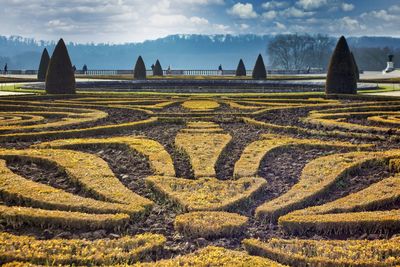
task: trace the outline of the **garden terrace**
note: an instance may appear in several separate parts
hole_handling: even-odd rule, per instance
[[[0,98],[0,262],[10,266],[83,265],[100,266],[174,266],[178,265],[265,266],[395,266],[400,264],[399,242],[400,226],[399,206],[400,134],[400,99],[371,97],[363,95],[326,97],[319,92],[295,93],[253,93],[251,89],[245,93],[236,94],[228,93],[148,93],[88,92],[62,96],[38,95]]]
[[[181,93],[238,93],[243,92],[244,88],[248,92],[254,93],[293,92],[307,92],[314,91],[319,92],[324,91],[324,82],[312,81],[296,81],[274,80],[260,80],[238,79],[149,79],[147,80],[131,80],[101,81],[79,82],[76,83],[77,90],[86,91],[106,91],[133,92],[137,91],[142,92],[158,92]],[[363,83],[358,86],[359,89],[377,89],[376,84]],[[38,83],[36,84],[22,86],[25,89],[44,89],[44,85]]]

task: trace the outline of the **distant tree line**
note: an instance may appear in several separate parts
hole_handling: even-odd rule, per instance
[[[267,53],[269,57],[269,62],[272,68],[288,70],[314,68],[326,69],[328,65],[336,42],[335,38],[319,34],[315,35],[305,34],[284,34],[275,36],[269,43],[267,47]],[[350,49],[353,53],[360,70],[373,70],[378,71],[382,70],[386,67],[387,55],[391,54],[395,55],[395,63],[397,57],[400,66],[400,48],[382,47],[365,47],[350,43]]]
[[[395,49],[387,47],[377,48],[379,47],[350,47],[353,53],[361,70],[383,70],[386,66],[387,61],[389,53],[394,55],[395,68],[400,68],[400,48]]]

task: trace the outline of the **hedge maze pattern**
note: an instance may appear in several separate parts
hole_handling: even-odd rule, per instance
[[[0,262],[5,266],[82,265],[101,266],[328,266],[400,266],[400,101],[353,96],[345,99],[327,99],[311,93],[307,94],[179,95],[169,94],[91,94],[66,97],[34,96],[0,100]]]

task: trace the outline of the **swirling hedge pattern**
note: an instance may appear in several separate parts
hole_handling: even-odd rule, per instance
[[[0,99],[0,262],[6,266],[80,265],[102,266],[333,266],[400,266],[400,175],[400,129],[400,100],[362,97],[327,99],[320,94],[304,94],[181,95],[167,94],[90,94],[63,97],[35,96]],[[51,236],[44,238],[39,234],[50,229],[66,229],[72,236]],[[134,160],[118,167],[112,163],[122,153],[109,155],[113,151],[121,151]],[[165,232],[147,224],[159,220],[168,224]],[[59,176],[65,186],[55,183],[51,169]],[[119,168],[138,171],[122,175]],[[140,159],[145,163],[136,166],[133,162]],[[86,236],[87,232],[104,234]]]

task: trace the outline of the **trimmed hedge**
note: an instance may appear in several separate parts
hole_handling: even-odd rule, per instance
[[[34,147],[43,148],[66,149],[77,149],[89,145],[100,146],[102,147],[112,145],[116,145],[136,151],[144,155],[148,158],[151,167],[156,175],[160,175],[175,176],[175,172],[173,162],[171,157],[162,145],[156,141],[139,136],[125,136],[121,137],[101,138],[70,139],[61,139],[49,142],[40,143]]]
[[[247,74],[246,69],[244,63],[242,59],[240,59],[240,60],[237,67],[236,72],[236,76],[246,76]]]
[[[46,76],[50,60],[50,57],[46,48],[45,48],[42,53],[40,62],[38,70],[37,79],[40,81],[44,81],[46,80]]]
[[[126,236],[116,239],[100,239],[93,241],[74,239],[67,240],[65,239],[39,240],[28,236],[18,236],[6,233],[0,233],[0,263],[17,261],[56,266],[62,265],[85,266],[95,266],[99,265],[112,266],[118,264],[129,264],[134,263],[148,256],[161,251],[166,241],[164,236],[156,234],[146,233],[134,236]]]
[[[355,69],[354,69],[357,81],[357,83],[360,79],[360,73],[359,68],[354,56],[353,52],[351,52],[351,56],[354,64]]]
[[[134,79],[141,80],[147,79],[146,78],[146,69],[145,64],[142,57],[140,56],[139,56],[136,62],[134,70]]]
[[[333,53],[329,64],[326,82],[326,94],[357,94],[357,79],[355,71],[356,68],[349,48],[346,40],[343,35],[339,40]]]
[[[178,133],[175,139],[175,143],[178,149],[182,149],[188,154],[194,173],[195,177],[216,177],[215,169],[215,165],[221,153],[228,143],[231,141],[232,137],[228,134],[219,133],[215,133],[209,132],[209,128],[204,131],[198,128],[197,132],[191,131],[191,133]]]
[[[348,267],[352,266],[377,267],[400,266],[400,253],[399,238],[395,238],[387,240],[376,240],[372,241],[366,240],[301,240],[295,239],[287,240],[274,238],[265,242],[255,239],[245,239],[243,243],[247,251],[251,254],[266,257],[292,266],[301,267],[331,267],[344,266]]]
[[[356,149],[365,148],[365,145],[355,145],[347,142],[329,141],[323,141],[316,139],[299,139],[280,135],[264,134],[262,136],[262,140],[255,141],[249,144],[243,151],[239,160],[235,163],[234,172],[234,177],[246,177],[257,176],[261,161],[268,154],[275,150],[283,149],[286,150],[291,148],[289,147],[318,148],[316,147],[325,148],[343,148]]]
[[[371,233],[392,233],[400,230],[400,210],[376,211],[369,211],[389,206],[400,198],[400,176],[394,176],[373,184],[367,188],[339,199],[320,206],[311,207],[303,210],[295,211],[279,218],[279,223],[285,231],[292,233],[320,233],[338,236],[336,235],[351,234],[356,232]]]
[[[130,220],[130,215],[122,213],[110,214],[92,214],[79,212],[52,210],[17,206],[10,206],[0,205],[0,220],[2,220],[4,224],[14,228],[18,228],[28,226],[34,226],[46,229],[50,227],[56,227],[64,229],[95,230],[99,229],[116,230],[122,229],[127,225]]]
[[[74,94],[76,85],[75,82],[75,76],[71,61],[66,47],[63,39],[60,39],[56,46],[52,56],[50,60],[49,66],[47,72],[45,85],[46,93],[51,94]]]
[[[263,204],[256,209],[256,217],[261,218],[268,218],[274,222],[279,217],[297,209],[304,208],[317,198],[326,192],[342,177],[351,171],[364,166],[373,165],[386,160],[400,156],[400,150],[390,150],[383,152],[353,152],[341,154],[335,154],[318,158],[307,164],[304,168],[297,184],[284,194],[274,199]]]
[[[208,246],[191,254],[175,257],[177,258],[163,260],[155,262],[138,264],[137,267],[175,267],[179,266],[192,267],[240,267],[282,267],[286,266],[268,259],[255,256],[251,256],[244,252],[226,249],[221,247]]]
[[[160,63],[158,59],[157,60],[154,67],[153,72],[153,76],[163,76],[163,70]]]
[[[266,69],[263,58],[261,54],[259,54],[254,67],[252,75],[252,78],[258,80],[262,80],[267,78],[267,74]]]
[[[235,236],[241,234],[245,226],[248,222],[248,218],[235,213],[208,211],[202,212],[192,212],[177,216],[174,223],[175,230],[185,235],[193,238],[202,237],[208,238],[223,237]]]
[[[236,208],[245,206],[253,201],[255,198],[267,184],[265,180],[261,178],[256,178],[248,177],[235,180],[228,180],[224,181],[213,178],[186,179],[173,177],[161,176],[151,176],[146,178],[146,183],[149,187],[163,198],[173,202],[184,211],[202,211],[225,210],[231,210]]]

